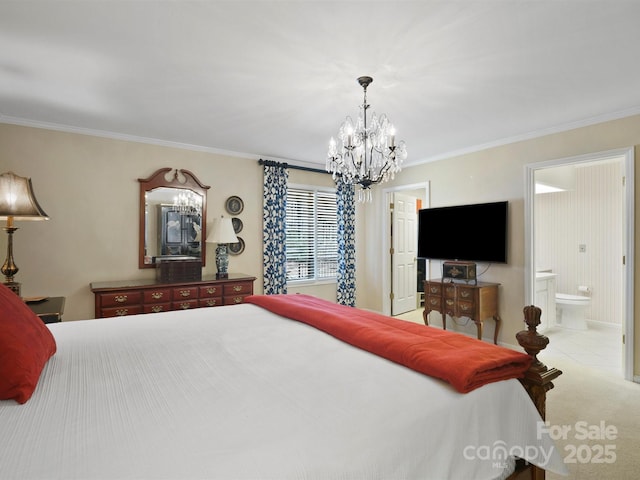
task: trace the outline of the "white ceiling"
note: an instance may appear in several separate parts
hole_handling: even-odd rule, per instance
[[[374,78],[367,97],[375,112],[388,115],[407,144],[410,165],[531,136],[640,113],[640,2],[619,0],[353,1],[128,1],[0,0],[0,121],[175,144],[259,158],[324,164],[327,144],[347,114],[356,117],[363,93],[355,78],[366,74]]]

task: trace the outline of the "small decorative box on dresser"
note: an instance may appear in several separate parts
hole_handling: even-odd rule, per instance
[[[238,304],[244,302],[244,297],[253,294],[253,284],[256,278],[240,274],[229,274],[228,278],[218,279],[213,276],[203,276],[201,281],[188,281],[177,283],[163,283],[156,280],[142,280],[103,282],[93,282],[90,286],[95,296],[95,318],[101,318],[146,313],[156,313],[164,311]]]
[[[473,284],[464,283],[444,282],[440,279],[424,281],[425,305],[423,316],[425,324],[428,325],[428,316],[431,311],[437,311],[442,314],[443,322],[443,327],[446,331],[446,315],[453,317],[468,317],[477,325],[477,338],[482,340],[483,324],[484,319],[491,317],[495,320],[494,341],[496,345],[501,321],[498,311],[498,283],[480,282]]]

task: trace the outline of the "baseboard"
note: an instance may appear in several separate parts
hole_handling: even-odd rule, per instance
[[[595,326],[604,328],[615,329],[619,331],[621,331],[622,326],[619,324],[614,324],[595,320],[587,319],[586,318],[587,325],[591,326]]]

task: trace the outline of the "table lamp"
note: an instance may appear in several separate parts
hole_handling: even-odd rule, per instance
[[[216,249],[216,261],[217,271],[216,278],[228,278],[227,267],[228,269],[228,243],[238,243],[233,226],[231,218],[222,217],[218,219],[214,219],[211,231],[206,240],[207,243],[217,243],[218,245]]]
[[[20,284],[14,281],[14,277],[19,270],[13,259],[13,234],[19,227],[14,227],[13,220],[49,220],[48,216],[39,205],[34,194],[31,179],[16,175],[12,172],[7,172],[0,175],[0,220],[6,220],[5,230],[8,236],[7,251],[7,257],[0,270],[5,277],[4,284],[18,295],[20,295]]]

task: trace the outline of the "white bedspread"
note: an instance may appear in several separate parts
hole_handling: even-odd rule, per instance
[[[526,447],[543,461],[541,450],[553,452],[546,469],[560,473],[566,470],[549,437],[537,438],[538,413],[517,380],[495,383],[461,395],[448,385],[349,346],[306,325],[276,316],[254,305],[241,305],[117,318],[50,324],[59,350],[47,364],[33,397],[24,405],[0,400],[0,479],[350,479],[490,479],[500,476],[505,459],[471,460],[478,457]]]

